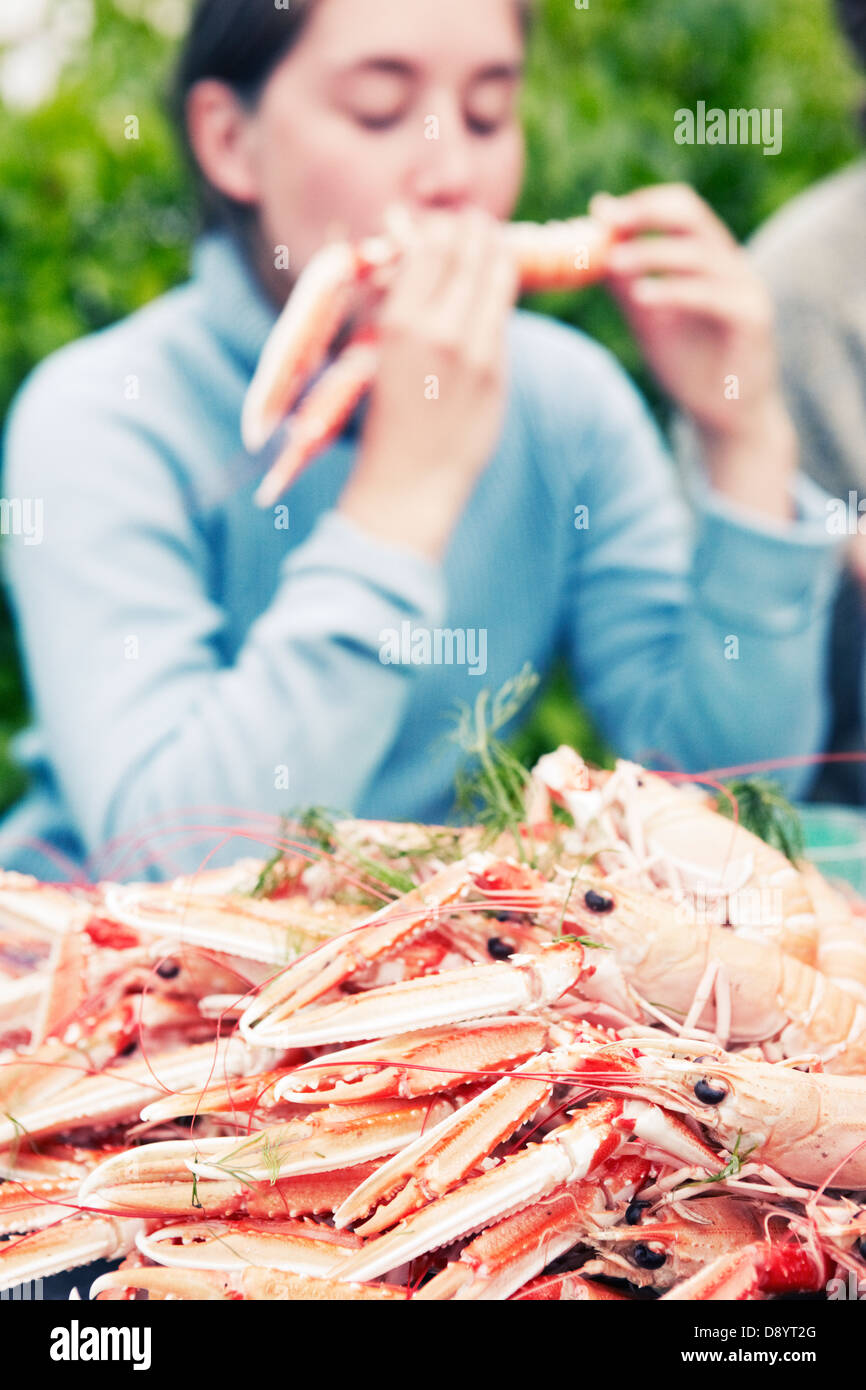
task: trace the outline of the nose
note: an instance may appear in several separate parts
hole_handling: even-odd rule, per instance
[[[431,210],[460,211],[472,202],[474,165],[471,134],[467,131],[461,108],[453,99],[432,101],[429,114],[425,119],[416,162],[410,182],[411,200],[421,208]]]

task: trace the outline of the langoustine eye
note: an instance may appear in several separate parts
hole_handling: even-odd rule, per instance
[[[728,1090],[724,1085],[707,1078],[702,1078],[694,1085],[694,1092],[697,1098],[702,1104],[711,1105],[718,1105],[727,1098]]]
[[[654,1248],[640,1241],[633,1249],[631,1257],[634,1264],[638,1267],[645,1270],[654,1270],[659,1268],[665,1263],[667,1256],[665,1252]]]
[[[600,892],[593,889],[589,889],[584,896],[585,905],[590,911],[601,914],[611,912],[614,907],[614,900],[609,894]]]

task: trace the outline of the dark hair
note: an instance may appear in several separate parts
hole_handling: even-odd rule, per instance
[[[235,202],[212,187],[202,175],[189,144],[186,120],[186,99],[197,82],[212,78],[228,84],[242,101],[253,107],[271,75],[301,36],[317,0],[226,0],[197,0],[176,69],[172,102],[174,118],[198,188],[200,208],[205,227],[225,226],[246,241],[255,222],[255,210]],[[534,0],[516,0],[525,31],[529,28]]]
[[[840,22],[844,32],[860,63],[866,68],[866,0],[836,0],[836,6]]]
[[[844,33],[860,65],[866,69],[866,0],[835,0],[837,14]],[[861,134],[866,137],[866,104],[861,103],[857,115]]]
[[[189,143],[186,119],[186,102],[192,88],[201,80],[212,79],[224,82],[246,103],[253,107],[268,78],[299,39],[309,19],[315,0],[288,0],[282,8],[273,0],[197,0],[176,68],[172,101],[173,113],[189,163],[197,183],[201,215],[206,228],[223,225],[245,237],[255,216],[254,211],[214,190],[200,170]]]

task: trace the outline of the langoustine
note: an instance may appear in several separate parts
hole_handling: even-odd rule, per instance
[[[412,237],[411,218],[391,217],[387,234],[353,243],[334,243],[324,248],[305,266],[266,344],[243,408],[242,432],[245,445],[252,453],[262,448],[292,408],[289,441],[257,490],[257,499],[264,507],[272,504],[319,451],[335,438],[374,381],[380,358],[374,326],[357,328],[334,361],[296,405],[305,386],[321,367],[342,325],[349,319],[358,287],[387,284]],[[604,272],[612,235],[603,225],[587,216],[548,224],[514,223],[502,225],[501,233],[514,259],[520,286],[524,291],[578,288],[596,281]]]
[[[307,950],[263,980],[254,972],[235,1009],[215,1009],[227,980],[204,976],[177,1001],[207,1036],[191,1044],[180,1023],[154,1051],[133,1033],[131,1057],[117,1058],[111,1025],[102,1025],[103,1052],[63,1094],[47,1085],[51,1059],[31,1048],[7,1059],[21,1101],[21,1119],[5,1121],[7,1219],[26,1228],[0,1241],[0,1277],[10,1282],[110,1252],[127,1255],[121,1268],[95,1285],[97,1297],[318,1298],[627,1298],[640,1287],[668,1297],[763,1297],[824,1287],[836,1267],[864,1269],[866,1096],[861,1075],[825,1075],[823,1065],[862,1074],[857,999],[843,1018],[838,988],[819,968],[785,951],[784,940],[691,919],[670,889],[620,875],[621,863],[579,862],[580,827],[563,831],[561,866],[545,873],[477,848],[464,859],[427,857],[421,882],[375,912],[355,912],[347,932],[307,936]],[[162,933],[144,923],[149,890],[105,892],[100,917],[131,933],[129,952],[206,951],[218,973],[243,966],[240,919],[253,923],[250,958],[264,964],[256,925],[271,914],[248,912],[234,890],[214,914],[210,942],[206,912],[196,914],[196,945],[180,942],[191,895],[181,886],[174,923],[171,890],[154,890]],[[43,1134],[86,1154],[77,1170],[41,1171],[30,1141]],[[65,1045],[62,1008],[45,1041]],[[95,1045],[101,1019],[79,1003]],[[377,831],[352,833],[373,854]],[[778,971],[775,992],[765,991],[770,961]],[[47,1230],[49,1214],[66,1207],[70,1215]],[[213,880],[194,906],[220,895]],[[126,999],[120,971],[112,1005]]]

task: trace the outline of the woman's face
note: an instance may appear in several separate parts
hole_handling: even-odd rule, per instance
[[[523,141],[517,110],[524,42],[514,0],[318,0],[301,38],[266,84],[247,131],[252,180],[265,246],[288,245],[295,273],[330,235],[356,238],[380,231],[385,207],[400,200],[417,209],[460,210],[472,204],[503,220],[513,211],[523,171]]]

